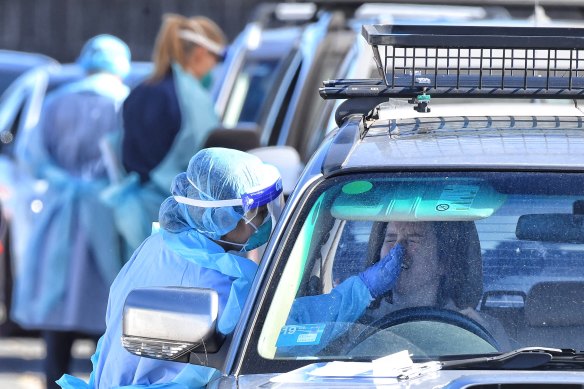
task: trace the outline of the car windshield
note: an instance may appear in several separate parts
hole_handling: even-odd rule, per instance
[[[558,172],[443,172],[437,173],[393,172],[345,176],[326,180],[325,188],[314,193],[308,207],[297,215],[300,221],[290,231],[289,245],[282,250],[282,260],[286,262],[265,319],[258,343],[258,353],[265,359],[373,359],[407,349],[415,359],[438,359],[445,356],[495,353],[528,346],[583,349],[584,339],[584,175]],[[400,269],[394,283],[390,281],[392,274],[372,265],[389,257],[400,258]],[[370,297],[380,284],[386,287],[375,299]],[[404,250],[401,255],[396,248],[399,244]]]

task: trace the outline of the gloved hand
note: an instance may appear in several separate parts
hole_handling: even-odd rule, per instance
[[[401,267],[405,254],[405,250],[404,246],[398,243],[390,251],[385,257],[359,274],[359,276],[370,292],[373,298],[377,298],[392,290],[396,283],[401,272]]]

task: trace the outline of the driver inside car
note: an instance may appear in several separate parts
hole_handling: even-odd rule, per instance
[[[329,323],[329,329],[323,334],[317,347],[303,347],[303,351],[310,352],[321,349],[344,333],[357,321],[369,323],[402,309],[417,307],[434,307],[461,313],[483,327],[494,338],[498,352],[512,350],[510,339],[501,324],[494,318],[475,310],[482,295],[482,277],[482,263],[479,240],[474,222],[390,222],[387,226],[380,254],[380,260],[356,275],[351,276],[339,283],[327,294],[299,297],[293,303],[286,325],[304,325],[308,323]],[[277,351],[280,355],[295,354],[299,351],[280,337]]]
[[[498,320],[475,309],[482,295],[482,261],[478,236],[474,222],[464,222],[460,221],[440,222],[389,222],[379,256],[383,258],[396,247],[403,246],[405,253],[401,267],[401,271],[389,298],[382,299],[379,308],[371,316],[378,317],[400,309],[416,307],[436,307],[458,312],[473,320],[485,328],[497,342],[499,351],[507,351],[512,349],[511,340]]]

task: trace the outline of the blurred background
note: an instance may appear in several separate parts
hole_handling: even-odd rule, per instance
[[[215,137],[209,137],[208,144],[256,150],[260,147],[278,146],[275,162],[291,162],[288,166],[278,166],[284,174],[284,190],[287,195],[295,185],[295,178],[327,133],[335,127],[334,112],[336,102],[322,100],[317,92],[323,80],[335,78],[362,78],[379,77],[368,47],[360,37],[361,25],[365,23],[424,23],[470,24],[584,26],[584,0],[402,0],[386,1],[381,8],[375,4],[350,0],[332,1],[316,1],[307,7],[275,8],[277,4],[308,3],[303,1],[221,0],[0,0],[0,154],[11,159],[17,132],[26,132],[38,119],[45,94],[62,85],[80,78],[82,73],[73,65],[84,43],[96,34],[112,34],[124,40],[130,48],[133,62],[131,73],[126,81],[129,87],[134,87],[150,73],[152,48],[164,13],[175,13],[187,16],[201,15],[211,18],[223,29],[229,42],[226,58],[211,90],[220,125]],[[45,346],[37,333],[16,328],[8,319],[13,266],[17,259],[9,257],[27,242],[13,242],[15,228],[5,221],[5,216],[0,207],[0,388],[40,389],[44,387],[42,362],[45,356]],[[74,343],[72,372],[82,378],[87,378],[91,369],[90,357],[96,345],[90,340],[81,340]],[[26,72],[38,65],[44,67],[44,74]],[[36,53],[30,57],[7,51]],[[5,194],[0,184],[0,201]],[[273,153],[265,158],[275,158]]]
[[[99,33],[108,33],[119,37],[130,45],[134,60],[141,61],[150,60],[152,44],[160,24],[160,18],[163,13],[173,12],[185,15],[205,15],[216,21],[227,35],[231,42],[253,17],[259,3],[276,3],[276,1],[248,0],[77,0],[0,0],[0,49],[4,49],[37,52],[50,56],[61,62],[72,62],[77,56],[80,48],[87,39]],[[547,15],[554,19],[582,19],[581,0],[555,0],[549,1],[535,0],[519,1],[493,0],[480,2],[475,0],[463,1],[444,1],[395,1],[395,3],[436,3],[466,5],[495,5],[504,7],[514,18],[521,19],[526,18],[533,14],[533,4],[543,4]],[[352,1],[327,1],[338,8]]]
[[[242,30],[260,0],[82,0],[0,0],[0,49],[6,49],[41,53],[52,57],[61,62],[71,62],[75,60],[83,44],[91,37],[97,34],[106,33],[117,36],[129,44],[134,60],[144,61],[150,59],[152,44],[160,25],[161,15],[167,12],[177,13],[188,16],[193,15],[205,15],[216,21],[231,40]]]

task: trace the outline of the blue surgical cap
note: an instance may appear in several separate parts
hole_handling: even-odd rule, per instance
[[[273,174],[266,174],[273,171],[273,167],[265,164],[257,157],[251,154],[236,150],[224,148],[207,148],[199,151],[191,158],[187,171],[176,176],[171,187],[171,195],[176,196],[182,196],[190,199],[211,201],[239,199],[242,195],[257,187],[267,187],[273,184]],[[244,214],[243,207],[239,206],[229,206],[213,208],[205,208],[178,203],[172,196],[164,201],[160,208],[159,219],[161,227],[172,232],[179,232],[189,229],[193,229],[210,238],[215,240],[236,228],[237,224]]]
[[[77,62],[86,72],[105,71],[117,75],[122,78],[126,77],[130,70],[130,64],[131,56],[129,47],[120,39],[111,35],[103,34],[94,37],[87,41],[82,50]]]

